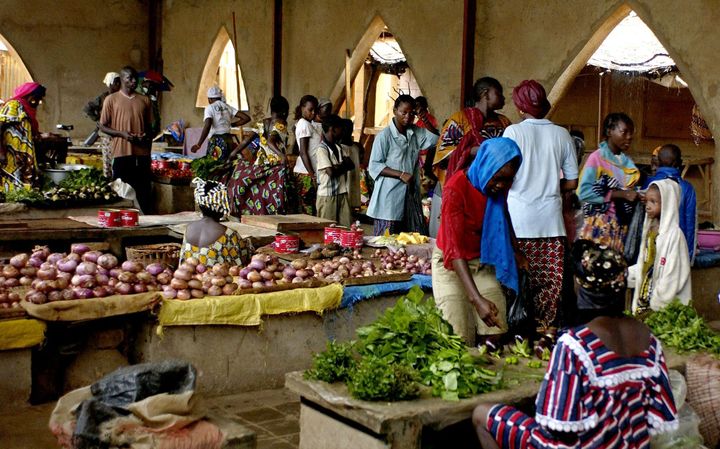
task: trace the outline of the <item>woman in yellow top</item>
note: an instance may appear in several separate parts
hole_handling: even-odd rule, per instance
[[[195,186],[195,201],[203,215],[203,218],[188,225],[185,234],[181,250],[181,262],[188,258],[193,257],[206,266],[225,263],[234,266],[241,266],[248,262],[250,250],[245,239],[241,238],[237,232],[220,223],[221,219],[228,215],[230,211],[226,187],[218,182],[196,178],[192,181]]]
[[[14,96],[5,103],[0,110],[0,186],[4,191],[8,191],[21,184],[37,184],[39,180],[36,160],[34,140],[39,134],[38,123],[36,117],[36,109],[45,95],[46,88],[38,83],[31,82],[22,84],[14,90]]]

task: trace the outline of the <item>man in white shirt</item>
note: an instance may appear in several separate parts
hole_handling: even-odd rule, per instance
[[[229,105],[225,102],[222,90],[218,86],[213,86],[208,89],[207,95],[209,104],[205,109],[204,114],[204,127],[198,142],[190,148],[193,153],[197,152],[207,137],[210,136],[206,153],[216,160],[220,159],[227,160],[234,146],[231,130],[232,125],[241,126],[250,121],[250,117],[246,114]]]
[[[548,334],[557,326],[557,312],[562,293],[566,234],[562,212],[562,193],[573,190],[577,187],[578,171],[574,142],[567,130],[544,118],[550,109],[544,88],[534,80],[525,80],[513,90],[513,100],[523,121],[505,129],[503,136],[513,139],[521,149],[523,161],[508,195],[508,207],[519,248],[528,259],[530,270],[530,287],[534,294],[535,318],[539,333]]]

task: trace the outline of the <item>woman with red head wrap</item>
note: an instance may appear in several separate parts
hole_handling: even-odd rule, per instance
[[[3,104],[0,110],[0,189],[8,191],[21,184],[38,184],[38,173],[35,153],[34,138],[39,135],[38,123],[36,117],[36,110],[46,91],[45,87],[38,83],[30,82],[21,85],[15,89],[13,97]]]

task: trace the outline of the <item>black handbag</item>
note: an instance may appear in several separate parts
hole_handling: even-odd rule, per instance
[[[529,273],[525,270],[519,270],[518,293],[512,296],[507,313],[507,317],[509,332],[513,335],[518,335],[531,336],[535,329],[534,316],[533,292],[531,291]]]

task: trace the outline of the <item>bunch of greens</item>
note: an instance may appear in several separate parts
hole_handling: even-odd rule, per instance
[[[353,357],[352,347],[352,343],[338,343],[330,340],[327,344],[327,348],[324,352],[315,354],[313,362],[313,368],[305,372],[305,378],[319,380],[330,383],[339,381],[346,382],[356,367],[356,363]]]
[[[645,317],[645,322],[653,333],[657,337],[665,344],[682,352],[704,351],[720,355],[720,335],[709,328],[705,322],[697,313],[693,307],[684,305],[676,300],[663,309],[654,312]]]
[[[407,398],[417,388],[403,383],[415,379],[432,388],[433,395],[449,400],[455,400],[495,389],[499,386],[499,376],[493,371],[483,368],[484,358],[471,356],[461,337],[453,334],[451,325],[441,316],[431,297],[423,301],[424,294],[419,287],[415,287],[373,323],[357,330],[358,339],[354,346],[360,357],[358,368],[350,374],[348,382],[353,397],[369,400],[387,400]],[[337,362],[339,349],[329,346],[325,354],[316,356],[314,368],[309,373],[310,378],[324,380],[319,377],[325,375],[325,365],[336,364],[335,370],[327,378],[341,379]]]
[[[211,157],[205,157],[196,159],[191,162],[191,169],[194,175],[195,176],[205,180],[212,179],[218,172],[229,168],[229,165],[221,160],[215,160]]]
[[[25,187],[21,188],[18,187],[14,189],[9,191],[5,194],[5,198],[6,202],[23,203],[32,204],[44,201],[44,198],[42,194],[39,190]]]
[[[386,360],[373,356],[369,356],[361,359],[357,367],[348,380],[348,388],[352,396],[358,399],[373,401],[396,401],[416,398],[419,394],[419,377],[417,371],[405,363],[398,363],[388,364]]]
[[[58,187],[70,190],[78,190],[85,187],[103,186],[109,183],[111,181],[103,175],[102,170],[91,168],[83,169],[71,171],[65,179],[61,181]]]

